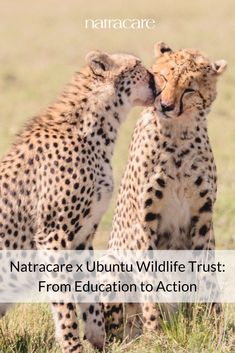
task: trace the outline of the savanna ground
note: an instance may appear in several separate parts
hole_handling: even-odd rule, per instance
[[[235,115],[235,53],[234,48],[235,26],[235,4],[233,0],[227,0],[220,2],[199,0],[195,1],[180,0],[174,1],[166,0],[126,1],[122,0],[110,2],[106,1],[93,2],[89,0],[69,0],[65,2],[54,0],[36,2],[32,0],[0,0],[0,152],[2,156],[13,140],[15,134],[23,125],[27,118],[35,114],[52,101],[74,71],[82,65],[84,56],[89,50],[97,48],[109,51],[124,51],[134,53],[142,58],[146,65],[151,65],[153,58],[153,44],[157,41],[163,40],[175,47],[198,47],[215,59],[225,58],[228,62],[228,71],[220,81],[218,89],[219,94],[209,118],[209,131],[218,169],[219,187],[214,219],[217,244],[218,248],[235,249],[235,203],[234,199],[235,191]],[[209,317],[208,312],[198,306],[194,310],[193,318],[189,321],[181,312],[171,323],[163,323],[162,331],[150,337],[142,337],[128,346],[111,345],[108,351],[114,353],[129,352],[134,353],[220,353],[235,352],[234,306],[229,305],[217,322]],[[60,351],[54,340],[53,325],[48,305],[19,305],[0,321],[0,353],[59,353]],[[129,31],[112,30],[100,31],[85,30],[84,23],[85,18],[139,18],[154,18],[159,22],[155,30]],[[117,190],[127,157],[128,146],[133,128],[139,112],[136,108],[122,128],[113,162]],[[114,194],[113,201],[109,210],[104,217],[96,239],[96,248],[105,248],[110,229],[116,194]],[[92,351],[87,343],[87,352]]]

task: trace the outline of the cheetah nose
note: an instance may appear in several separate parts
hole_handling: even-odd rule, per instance
[[[166,112],[168,112],[174,110],[175,106],[174,104],[166,104],[161,102],[161,108],[163,113]]]

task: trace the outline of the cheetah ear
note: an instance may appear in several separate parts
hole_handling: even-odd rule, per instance
[[[105,72],[110,70],[113,64],[113,62],[109,55],[103,52],[97,51],[90,51],[86,56],[86,62],[93,72],[95,74],[103,77]]]
[[[156,58],[157,58],[161,56],[165,53],[167,52],[169,53],[173,52],[172,50],[166,43],[162,42],[159,42],[154,45],[154,54]]]
[[[212,68],[215,74],[220,75],[226,70],[227,66],[227,62],[224,60],[219,60],[212,63]]]

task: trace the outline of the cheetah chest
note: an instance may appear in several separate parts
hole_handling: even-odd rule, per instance
[[[190,227],[192,214],[192,209],[198,201],[198,192],[195,181],[202,172],[198,170],[193,173],[191,167],[194,158],[190,158],[182,164],[181,168],[176,168],[171,162],[166,166],[164,172],[158,165],[156,172],[155,177],[165,181],[165,187],[161,188],[158,184],[155,189],[161,189],[160,195],[162,195],[160,199],[156,200],[157,213],[159,213],[161,217],[158,230],[160,234],[169,233],[172,235],[172,241],[174,242],[174,246],[179,246],[181,241],[185,242],[185,237],[188,233]],[[190,177],[188,177],[190,171]],[[155,179],[153,183],[156,183]]]
[[[187,197],[187,186],[182,185],[178,182],[170,186],[166,192],[164,204],[162,208],[161,216],[163,221],[161,223],[163,228],[169,228],[168,231],[175,231],[181,228],[188,228],[190,221],[190,208],[189,201]]]

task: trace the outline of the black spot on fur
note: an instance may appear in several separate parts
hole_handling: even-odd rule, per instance
[[[156,180],[159,186],[161,187],[165,187],[166,185],[164,180],[160,178],[156,178],[158,179]]]
[[[160,215],[155,213],[153,213],[149,212],[151,213],[147,213],[145,217],[145,221],[148,222],[155,221],[153,220],[159,219]]]
[[[196,179],[195,184],[198,186],[200,186],[203,180],[201,176],[200,176]]]
[[[162,199],[163,195],[162,191],[158,190],[156,190],[155,193],[156,197],[160,199]]]
[[[210,190],[205,190],[200,192],[200,197],[204,197],[208,192]]]
[[[208,231],[208,227],[205,225],[204,225],[199,229],[199,233],[201,236],[205,236]]]
[[[153,202],[151,198],[150,198],[146,200],[145,203],[145,208],[150,206]]]
[[[212,203],[211,199],[208,199],[204,204],[199,210],[200,213],[209,212],[213,211],[212,210]]]

